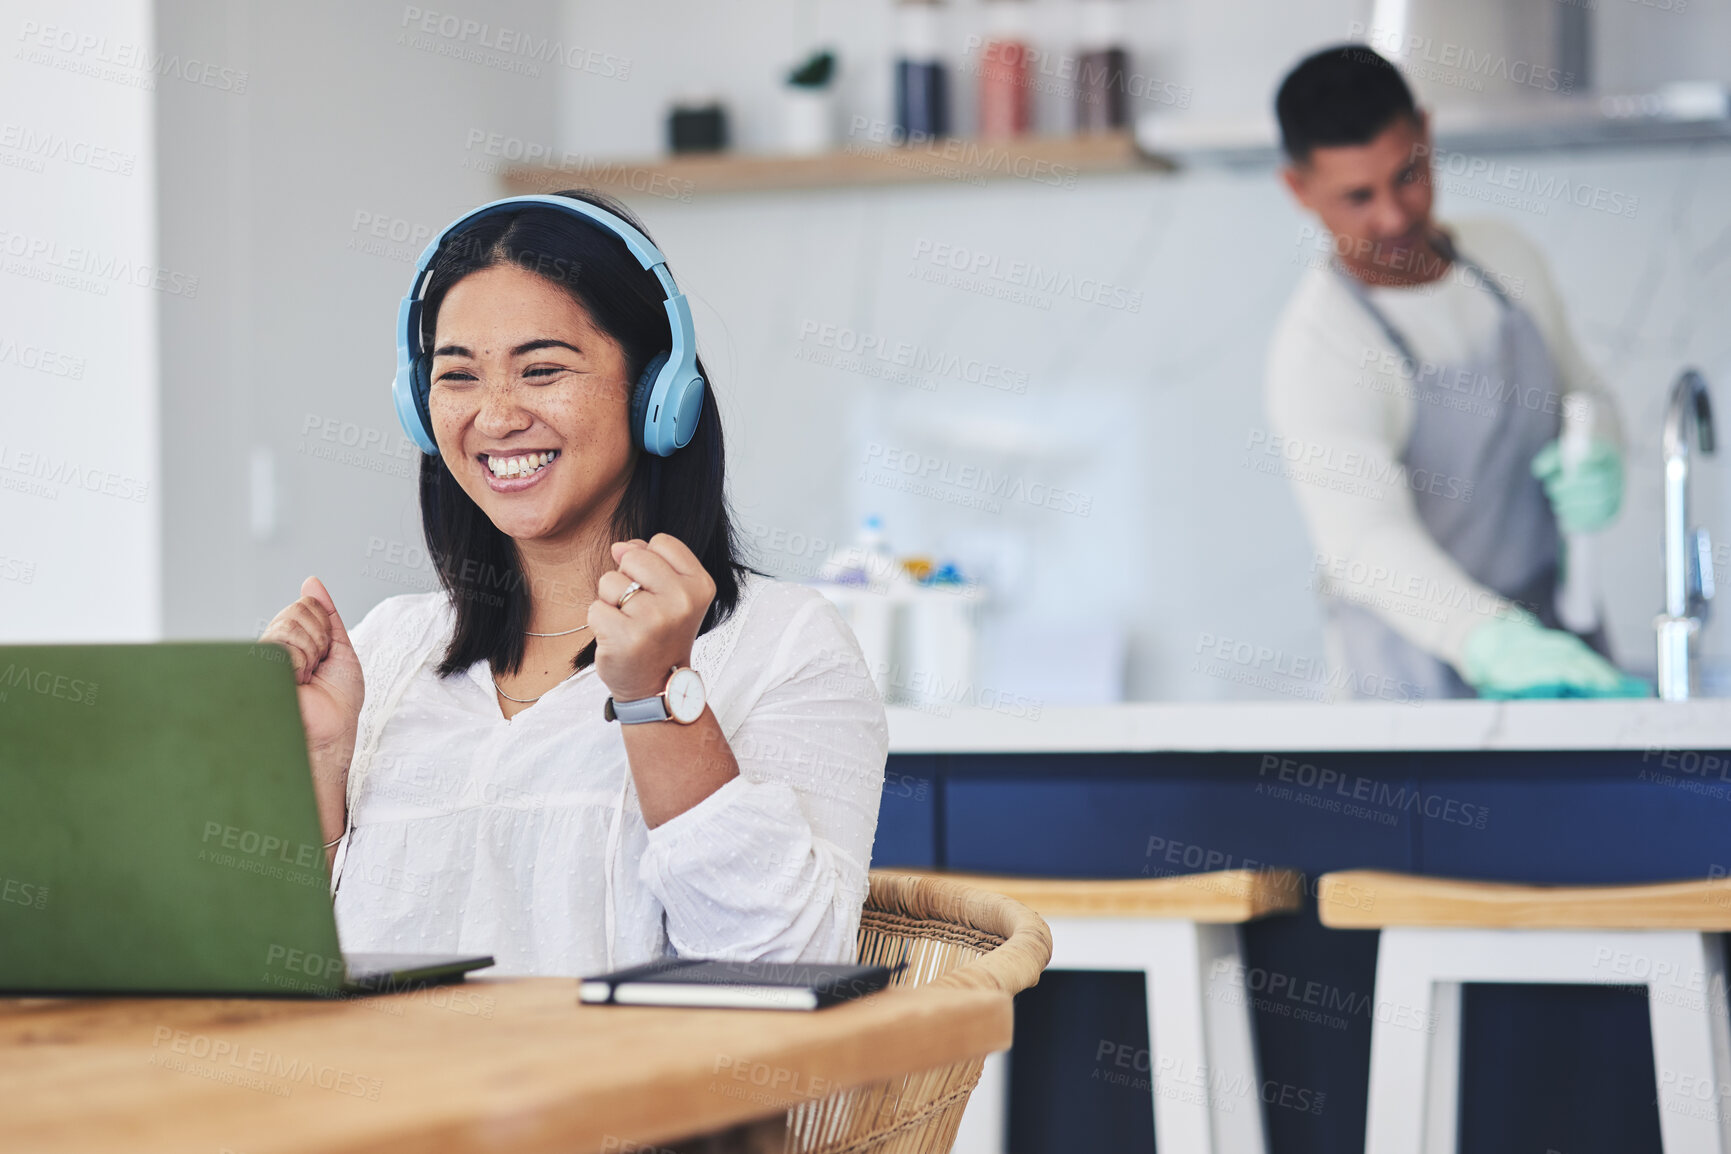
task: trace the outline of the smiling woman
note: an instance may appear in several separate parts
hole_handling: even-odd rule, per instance
[[[882,706],[855,641],[831,605],[811,590],[757,576],[740,561],[726,506],[721,418],[693,347],[688,310],[659,252],[621,208],[581,192],[486,205],[445,231],[405,302],[398,412],[427,455],[419,478],[423,527],[444,591],[387,599],[348,635],[327,590],[313,577],[264,635],[290,647],[333,870],[333,888],[345,949],[393,952],[491,951],[506,973],[582,974],[668,955],[825,961],[852,957],[888,746]]]

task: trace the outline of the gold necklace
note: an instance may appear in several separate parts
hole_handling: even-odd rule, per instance
[[[570,635],[591,627],[586,624],[566,631],[545,633],[528,631],[525,631],[526,636],[537,637],[558,637]]]

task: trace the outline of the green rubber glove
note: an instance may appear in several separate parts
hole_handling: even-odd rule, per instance
[[[1552,504],[1561,530],[1565,533],[1590,533],[1602,529],[1614,519],[1619,509],[1623,490],[1623,470],[1621,454],[1615,446],[1605,441],[1594,439],[1582,459],[1571,467],[1563,466],[1560,442],[1553,439],[1536,455],[1531,465],[1531,473],[1541,481]]]
[[[1652,695],[1647,682],[1623,674],[1572,633],[1544,628],[1529,614],[1489,619],[1467,635],[1460,675],[1485,698],[1555,697],[1643,697]]]

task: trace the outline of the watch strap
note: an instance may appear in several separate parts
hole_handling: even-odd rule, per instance
[[[615,719],[624,724],[635,724],[664,721],[670,718],[663,695],[656,695],[645,698],[622,702],[609,697],[608,711],[611,715],[610,720]]]

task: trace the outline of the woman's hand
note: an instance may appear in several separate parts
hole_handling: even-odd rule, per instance
[[[630,701],[661,694],[673,667],[689,665],[694,641],[716,592],[714,582],[693,553],[681,541],[660,533],[647,542],[636,540],[611,544],[615,568],[598,579],[598,599],[590,605],[588,618],[596,640],[596,669],[616,701]],[[738,766],[714,713],[707,708],[694,724],[663,723],[622,726],[624,742],[645,823],[652,829],[688,810],[739,775]],[[634,581],[641,586],[620,608],[618,603]]]
[[[604,574],[597,583],[598,599],[591,604],[587,617],[596,641],[595,670],[617,701],[630,701],[661,694],[672,668],[689,664],[694,640],[715,593],[714,582],[695,555],[682,542],[667,534],[657,534],[650,541],[635,540],[611,544],[612,559],[617,568]],[[620,608],[619,602],[634,581],[641,586]]]
[[[359,715],[364,697],[363,670],[330,594],[316,577],[308,577],[301,587],[302,596],[271,620],[259,640],[286,646],[292,663],[325,840],[334,840],[345,829],[347,776],[354,749]]]

